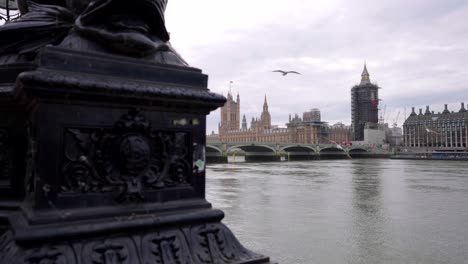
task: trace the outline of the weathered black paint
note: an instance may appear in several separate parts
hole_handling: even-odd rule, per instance
[[[225,225],[219,223],[225,214],[213,208],[205,199],[205,176],[206,114],[224,104],[225,97],[210,92],[207,88],[207,76],[198,69],[173,61],[153,60],[123,52],[127,47],[96,49],[94,45],[66,46],[66,39],[77,35],[73,30],[63,37],[56,35],[53,42],[37,44],[25,54],[16,53],[26,49],[28,43],[12,38],[13,47],[0,55],[0,263],[9,263],[129,264],[138,263],[269,263],[268,257],[256,254],[244,248]],[[0,29],[0,37],[17,36],[36,27],[20,21],[21,25]],[[122,13],[123,1],[109,0],[105,14]],[[161,51],[161,59],[173,51]],[[124,21],[135,19],[129,15]],[[165,41],[164,36],[160,35],[159,41]],[[153,1],[157,5],[166,1]],[[140,7],[134,7],[131,11],[138,11]],[[76,16],[79,9],[72,9]]]

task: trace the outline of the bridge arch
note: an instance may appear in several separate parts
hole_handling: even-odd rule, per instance
[[[314,152],[315,154],[316,150],[311,146],[297,145],[287,145],[289,146],[285,146],[281,148],[280,147],[280,151],[293,152]]]
[[[368,151],[366,149],[359,147],[357,148],[353,148],[348,151],[350,154],[353,153],[367,153]]]
[[[231,155],[235,153],[236,153],[236,154],[240,152],[241,153],[245,153],[245,151],[237,147],[233,147],[235,148],[230,148],[226,151],[227,155]]]
[[[222,154],[224,152],[221,149],[215,146],[211,145],[206,145],[206,152],[209,153],[218,153]]]
[[[349,155],[346,150],[337,146],[328,146],[321,149],[320,150],[320,159],[344,159],[349,158]]]
[[[297,144],[295,145],[288,145],[281,148],[280,147],[280,151],[281,155],[284,155],[284,158],[289,161],[300,160],[313,160],[318,159],[318,155],[316,149],[315,150],[313,146],[310,146]]]
[[[333,153],[347,152],[344,149],[336,147],[325,147],[321,149],[320,148],[320,152],[335,152]]]
[[[363,158],[367,156],[368,151],[365,149],[361,147],[357,147],[349,150],[348,153],[351,158]]]
[[[268,153],[269,152],[276,153],[276,152],[275,148],[267,145],[258,144],[254,144],[246,145],[248,144],[244,145],[234,145],[229,147],[226,152],[228,153],[234,150],[235,149],[240,149],[246,152],[264,152]]]

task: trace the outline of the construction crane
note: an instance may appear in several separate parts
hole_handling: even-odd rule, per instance
[[[386,119],[387,121],[387,123],[390,119],[390,117],[392,113],[390,110],[388,113],[387,111],[387,113],[384,117],[384,124]]]
[[[386,103],[384,106],[383,113],[381,112],[380,120],[379,120],[382,125],[385,123],[385,119],[384,119],[386,111]]]
[[[398,126],[397,122],[398,124],[399,114],[400,116],[400,112],[399,110],[393,124],[394,129],[395,128]]]

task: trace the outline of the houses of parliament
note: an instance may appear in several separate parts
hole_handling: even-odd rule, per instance
[[[207,137],[208,142],[224,142],[229,143],[236,142],[243,143],[256,142],[279,143],[306,144],[323,144],[349,142],[353,140],[360,141],[364,140],[364,128],[370,124],[377,124],[378,120],[378,108],[379,102],[378,91],[381,88],[370,82],[370,75],[365,64],[364,65],[360,83],[352,87],[351,92],[351,108],[352,126],[347,126],[341,123],[330,125],[326,122],[321,121],[321,114],[319,109],[314,108],[303,113],[302,117],[296,114],[292,118],[291,114],[285,128],[282,128],[271,125],[271,117],[268,107],[267,98],[265,94],[262,112],[259,117],[252,117],[249,128],[245,114],[243,115],[241,124],[241,115],[240,108],[241,100],[238,93],[235,100],[230,90],[227,95],[227,101],[221,109],[221,120],[219,124],[219,134],[213,133]]]
[[[227,102],[221,109],[221,120],[218,127],[219,133],[217,134],[213,133],[207,136],[208,142],[257,142],[280,143],[315,144],[327,144],[333,142],[351,141],[351,128],[340,123],[330,126],[325,122],[321,122],[321,114],[319,109],[313,109],[303,113],[302,117],[296,114],[295,116],[289,116],[289,120],[284,129],[271,124],[271,118],[266,95],[264,99],[262,111],[259,117],[252,118],[248,127],[246,116],[244,114],[241,121],[240,105],[241,101],[238,93],[235,101],[234,98],[230,91],[227,95]]]

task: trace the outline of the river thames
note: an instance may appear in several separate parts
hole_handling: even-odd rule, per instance
[[[207,168],[207,198],[215,207],[223,210],[226,214],[224,221],[247,248],[266,255],[282,264],[343,263],[369,264],[386,263],[435,263],[468,263],[468,162],[452,161],[420,161],[377,159],[332,160],[299,162],[211,164]]]

